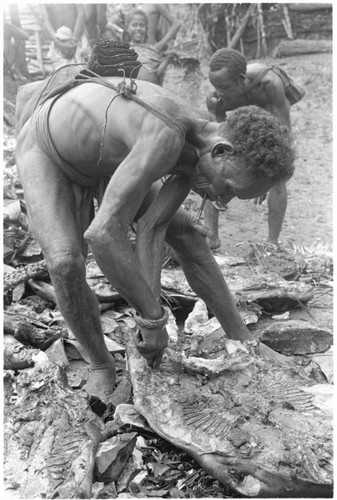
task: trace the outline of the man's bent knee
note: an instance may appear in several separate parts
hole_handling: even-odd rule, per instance
[[[84,239],[89,246],[92,252],[93,252],[97,255],[104,254],[109,246],[110,247],[113,242],[115,236],[118,235],[118,229],[117,225],[114,229],[111,229],[108,233],[102,229],[100,224],[95,218],[94,220],[84,234]]]
[[[62,280],[63,283],[68,282],[72,280],[75,282],[79,279],[85,279],[85,262],[84,258],[81,253],[70,253],[64,252],[63,254],[53,255],[46,256],[47,265],[50,273],[53,280]]]
[[[94,222],[92,222],[88,229],[85,231],[84,235],[84,239],[93,251],[98,250],[103,246],[104,241],[104,236],[99,228],[95,227]]]

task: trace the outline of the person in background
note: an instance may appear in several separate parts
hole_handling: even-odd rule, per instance
[[[148,20],[147,16],[143,10],[135,8],[126,15],[125,28],[130,40],[130,45],[137,53],[142,66],[138,74],[138,78],[162,86],[165,72],[171,60],[171,56],[162,54],[163,48],[169,40],[167,37],[154,44],[147,42]],[[171,34],[173,38],[181,26],[179,24]]]
[[[84,22],[86,34],[88,41],[90,47],[92,48],[99,38],[103,38],[107,27],[108,22],[107,17],[107,4],[83,4],[84,16]]]
[[[11,22],[4,21],[3,26],[3,45],[4,73],[10,73],[14,80],[19,80],[22,82],[27,82],[27,76],[23,75],[20,70],[21,70],[19,62],[19,52],[20,52],[22,43],[23,43],[29,39],[29,35],[23,30]]]
[[[120,41],[129,41],[127,33],[125,31],[125,22],[127,14],[136,7],[136,4],[128,3],[122,3],[120,4],[108,4],[108,16],[109,22],[112,26],[116,26],[123,31],[122,32],[120,37]]]
[[[168,4],[149,4],[145,3],[138,6],[141,9],[146,13],[148,20],[148,24],[147,39],[148,43],[154,44],[160,41],[163,45],[162,50],[167,49],[167,44],[174,38],[181,27],[181,23],[172,13]]]
[[[226,112],[248,105],[256,105],[271,112],[280,119],[283,124],[291,131],[290,112],[290,103],[286,96],[285,89],[282,79],[272,71],[268,71],[268,66],[263,63],[257,63],[247,64],[245,56],[235,49],[222,48],[215,52],[210,61],[209,79],[214,88],[207,96],[207,106],[212,118],[219,122],[226,120]],[[281,180],[271,188],[268,195],[268,232],[267,243],[277,246],[287,207],[287,190],[285,181]],[[221,246],[218,230],[219,218],[219,212],[210,202],[206,202],[204,221],[210,232],[208,239],[211,247],[214,251]],[[258,202],[262,203],[263,199]],[[260,78],[264,71],[264,75]]]
[[[52,40],[49,50],[48,55],[54,70],[64,65],[82,62],[81,48],[80,47],[81,38],[84,32],[84,12],[82,4],[41,4],[40,9],[42,16],[42,20],[45,28]]]

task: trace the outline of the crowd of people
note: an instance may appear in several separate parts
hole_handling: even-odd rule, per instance
[[[98,40],[109,39],[119,41],[126,41],[135,46],[143,63],[143,68],[156,76],[156,83],[162,83],[165,70],[169,63],[169,58],[162,54],[180,29],[181,24],[172,14],[168,5],[164,4],[141,4],[137,8],[135,4],[66,4],[41,4],[41,17],[44,28],[52,40],[48,56],[54,70],[66,64],[85,62],[88,58],[93,47]],[[137,31],[142,31],[141,36]]]
[[[172,13],[168,4],[119,4],[111,6],[107,4],[70,4],[61,6],[57,4],[46,4],[41,6],[44,25],[52,39],[49,55],[55,69],[67,64],[78,63],[86,60],[97,40],[108,39],[127,41],[137,53],[142,64],[137,78],[163,86],[165,73],[172,59],[172,54],[164,52],[180,30],[181,24]],[[272,71],[266,71],[267,67],[264,63],[247,64],[245,57],[237,50],[221,49],[214,54],[210,61],[209,80],[213,88],[207,97],[207,107],[211,120],[222,121],[226,118],[226,112],[248,104],[255,104],[274,113],[291,131],[290,112],[290,104],[285,94],[285,87],[280,77]],[[281,182],[270,190],[267,201],[268,205],[268,233],[267,242],[275,246],[279,245],[279,240],[287,205],[287,191],[285,182]],[[205,225],[209,228],[208,241],[214,251],[220,248],[221,242],[219,235],[219,220],[221,209],[208,201],[205,206]],[[251,85],[262,72],[266,72],[256,86]],[[261,204],[265,197],[257,201]]]
[[[215,203],[225,208],[232,198],[261,199],[268,193],[269,225],[268,242],[277,246],[287,205],[286,182],[293,174],[295,154],[291,137],[290,102],[282,77],[273,68],[261,63],[249,64],[239,51],[223,48],[214,53],[209,64],[210,91],[204,104],[208,111],[209,119],[202,117],[165,89],[164,78],[170,59],[168,48],[182,25],[165,4],[122,4],[111,13],[106,4],[46,4],[41,6],[44,25],[51,38],[49,56],[56,69],[66,64],[82,61],[94,49],[97,40],[114,40],[128,43],[137,54],[142,65],[138,74],[136,98],[132,88],[121,90],[118,77],[100,81],[100,93],[93,80],[31,108],[37,86],[27,86],[18,94],[17,115],[20,124],[17,145],[17,163],[24,190],[31,223],[47,262],[60,309],[76,337],[89,354],[91,373],[86,387],[88,392],[104,400],[112,393],[116,380],[113,360],[104,343],[97,304],[85,280],[85,248],[89,247],[105,276],[135,310],[135,318],[138,328],[135,337],[137,348],[153,369],[159,365],[168,340],[166,328],[167,314],[160,304],[160,275],[162,254],[165,242],[173,248],[191,286],[218,319],[229,338],[253,342],[253,337],[242,321],[212,252],[221,245],[218,233],[218,213],[214,208]],[[191,189],[206,202],[204,225],[196,224],[181,205]],[[103,177],[109,181],[95,217],[89,205],[86,218],[79,214]],[[127,229],[135,220],[137,224],[137,243],[134,251],[127,237]],[[279,355],[261,344],[261,354],[282,360]],[[104,143],[100,132],[104,122]]]

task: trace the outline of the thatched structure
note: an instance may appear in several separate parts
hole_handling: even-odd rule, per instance
[[[248,59],[264,57],[271,55],[282,41],[287,40],[291,41],[302,40],[303,52],[306,45],[310,46],[310,52],[320,52],[321,44],[324,49],[327,40],[332,40],[332,4],[285,4],[281,3],[257,4],[233,3],[203,3],[198,6],[198,15],[206,35],[212,52],[222,47],[231,47],[241,51]],[[277,54],[282,56],[287,54]],[[321,43],[322,39],[325,43]]]

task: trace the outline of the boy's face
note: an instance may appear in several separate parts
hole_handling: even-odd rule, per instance
[[[131,39],[131,42],[137,43],[141,43],[145,42],[147,31],[147,25],[142,15],[138,14],[135,14],[131,19],[127,27],[127,31]]]
[[[223,67],[221,70],[209,72],[209,79],[212,85],[215,87],[218,98],[222,97],[224,101],[229,102],[232,100],[235,100],[242,95],[243,89],[244,77],[243,75],[238,78],[233,79],[229,69],[227,67]]]

